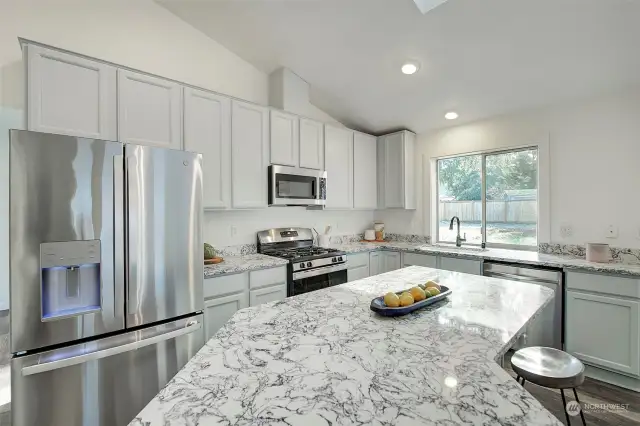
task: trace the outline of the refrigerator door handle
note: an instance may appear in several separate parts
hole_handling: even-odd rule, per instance
[[[135,350],[151,345],[192,333],[202,328],[202,323],[195,321],[190,321],[187,326],[172,330],[172,331],[122,345],[109,348],[90,353],[57,360],[45,363],[22,368],[22,375],[27,376],[50,371],[83,363],[100,359]]]
[[[126,287],[127,289],[127,310],[128,314],[135,314],[139,311],[137,291],[138,287],[139,261],[138,244],[140,221],[142,218],[136,216],[140,214],[140,203],[139,199],[140,195],[138,161],[137,155],[139,150],[132,146],[127,146],[126,149],[131,149],[133,153],[126,157],[126,197],[127,201],[126,226],[126,235],[128,248],[127,253]]]
[[[113,178],[114,184],[113,191],[114,203],[113,201],[114,211],[114,303],[122,306],[124,302],[117,295],[118,291],[122,292],[125,287],[126,273],[125,248],[126,234],[124,218],[124,204],[125,200],[124,195],[124,155],[114,155]]]

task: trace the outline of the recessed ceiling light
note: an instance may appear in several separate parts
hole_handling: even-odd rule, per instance
[[[412,62],[408,62],[404,64],[403,64],[401,69],[404,74],[406,74],[410,75],[415,73],[418,71],[419,67],[416,63]]]
[[[458,118],[458,114],[455,112],[449,112],[445,114],[445,118],[448,120],[453,120]]]

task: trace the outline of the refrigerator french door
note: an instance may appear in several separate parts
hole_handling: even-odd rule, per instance
[[[10,264],[12,383],[12,417],[14,426],[50,425],[81,426],[100,426],[126,424],[159,390],[203,344],[202,314],[203,247],[201,234],[202,212],[202,160],[200,154],[91,139],[13,130],[10,134]]]

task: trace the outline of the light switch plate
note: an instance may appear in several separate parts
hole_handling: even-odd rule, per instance
[[[611,225],[608,225],[605,231],[605,237],[608,238],[613,239],[618,238],[618,227],[615,225],[609,224]]]

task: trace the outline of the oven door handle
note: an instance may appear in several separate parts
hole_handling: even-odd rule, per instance
[[[334,272],[342,271],[347,269],[346,263],[340,263],[342,264],[331,265],[310,270],[301,271],[294,273],[292,277],[294,281],[300,279],[312,277],[329,273]]]

